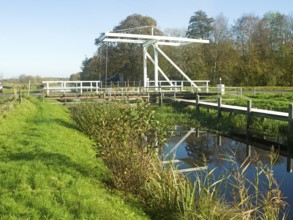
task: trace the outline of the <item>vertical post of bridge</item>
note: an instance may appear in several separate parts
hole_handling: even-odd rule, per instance
[[[155,62],[154,67],[154,75],[155,87],[155,91],[158,91],[158,73],[159,69],[158,66],[159,68],[158,63],[158,56],[157,43],[155,43],[153,49],[154,47],[154,64]]]
[[[289,104],[288,120],[288,146],[289,148],[293,148],[293,104]]]
[[[143,76],[144,82],[143,80],[144,85],[144,89],[146,89],[147,85],[147,48],[145,45],[143,48],[143,72],[144,76],[143,74],[144,78]]]

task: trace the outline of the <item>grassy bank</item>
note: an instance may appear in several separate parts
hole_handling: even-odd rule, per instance
[[[23,103],[14,106],[0,123],[0,213],[1,219],[147,219],[144,214],[133,205],[129,205],[117,195],[111,193],[104,187],[103,182],[109,180],[109,172],[101,159],[97,158],[94,148],[96,144],[77,130],[67,111],[64,107],[41,102],[36,99],[24,100]]]

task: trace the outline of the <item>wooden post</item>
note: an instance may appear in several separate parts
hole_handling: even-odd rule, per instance
[[[30,96],[30,92],[31,82],[29,79],[28,88],[28,96]]]
[[[251,155],[251,146],[252,145],[248,144],[246,146],[246,157],[250,157]]]
[[[292,160],[293,160],[289,154],[287,157],[287,171],[288,173],[292,173]]]
[[[163,92],[161,92],[160,95],[160,100],[159,105],[162,106],[163,104]]]
[[[49,87],[49,83],[47,81],[46,86],[46,94],[48,97],[50,92]]]
[[[289,149],[291,147],[293,147],[293,104],[289,104],[288,120],[288,145]]]
[[[200,99],[199,95],[197,93],[196,98],[196,112],[199,113],[200,111],[199,101]]]
[[[222,145],[222,137],[218,132],[217,137],[217,146],[221,147]]]
[[[20,88],[19,90],[19,103],[23,102],[22,101],[22,96]]]
[[[199,128],[196,128],[196,137],[199,138],[200,136],[200,132]]]
[[[222,102],[222,98],[220,96],[218,99],[218,118],[219,120],[222,116],[221,111]]]
[[[252,102],[253,101],[249,100],[247,102],[247,123],[246,128],[248,132],[250,126],[252,122],[251,114]]]

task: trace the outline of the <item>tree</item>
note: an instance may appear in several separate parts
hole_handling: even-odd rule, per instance
[[[221,78],[225,84],[232,84],[233,74],[233,70],[236,64],[235,59],[237,56],[234,49],[232,43],[232,34],[228,24],[228,19],[221,14],[216,17],[213,23],[213,29],[211,32],[211,38],[210,43],[206,49],[207,50],[206,55],[207,65],[209,69],[208,71],[209,79],[211,80],[211,84],[215,84],[219,83],[219,79]]]
[[[187,37],[198,38],[208,39],[210,36],[211,32],[213,29],[212,22],[213,24],[214,20],[213,18],[209,18],[204,11],[200,10],[198,11],[196,11],[192,17],[190,19],[187,33]]]
[[[187,32],[188,31],[184,28],[178,29],[180,28],[168,28],[164,30],[164,34],[165,36],[178,37],[185,37]]]
[[[71,74],[69,80],[72,81],[79,81],[80,79],[80,73],[74,73],[76,74]]]
[[[286,16],[278,12],[272,13],[274,12],[269,12],[264,15],[264,16],[262,20],[264,27],[264,28],[267,32],[267,35],[269,39],[270,43],[271,49],[276,51],[280,49],[281,46],[291,40],[291,34],[288,27],[288,21]]]
[[[102,77],[109,76],[116,73],[119,73],[123,75],[125,79],[132,81],[133,80],[138,80],[142,79],[142,46],[138,44],[118,43],[101,43],[98,38],[94,41],[99,47],[99,53],[89,61],[86,61],[83,65],[83,72],[88,72],[90,71],[95,73],[91,74],[87,73],[87,74],[82,73],[82,78],[93,74],[97,77],[99,72]],[[134,14],[129,16],[124,20],[120,22],[119,26],[114,27],[113,32],[118,32],[138,34],[147,34],[162,35],[162,32],[156,28],[157,22],[152,18],[147,16],[143,16],[138,14]]]
[[[239,85],[257,85],[258,81],[257,78],[261,79],[262,72],[259,60],[258,52],[256,46],[258,42],[256,42],[254,37],[257,36],[260,19],[256,16],[252,14],[247,14],[238,19],[237,20],[232,28],[233,33],[234,46],[238,54],[239,61],[238,59],[236,70],[238,75],[235,82]]]

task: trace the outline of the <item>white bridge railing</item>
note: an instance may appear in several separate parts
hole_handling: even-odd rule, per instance
[[[151,87],[160,91],[164,90],[168,90],[177,92],[188,91],[194,92],[194,87],[189,81],[185,80],[171,80],[169,81],[165,80],[162,80],[158,81],[158,87],[155,86],[155,81],[148,81],[147,84],[147,89],[148,91]],[[193,80],[191,81],[197,84],[197,85],[202,91],[209,92],[209,80]]]
[[[82,94],[84,92],[93,92],[97,93],[105,91],[104,92],[108,89],[113,89],[113,91],[124,87],[126,91],[130,91],[135,88],[139,93],[144,91],[145,92],[181,92],[185,91],[194,92],[194,86],[189,81],[185,80],[172,80],[170,81],[162,80],[158,82],[158,87],[155,86],[155,81],[147,81],[147,87],[145,88],[141,87],[140,81],[137,85],[129,85],[129,82],[121,83],[113,83],[107,84],[100,81],[42,81],[43,86],[43,90],[48,97],[52,93],[64,93],[62,94],[71,93],[78,93]],[[193,80],[192,82],[197,84],[198,88],[207,93],[209,92],[209,80]]]
[[[98,92],[98,90],[101,86],[101,81],[43,81],[42,84],[44,85],[43,89],[46,93],[48,95],[52,92],[58,93],[77,92],[81,94],[84,92],[82,91],[93,91]]]

